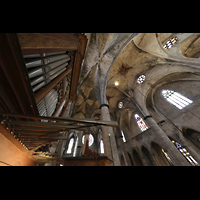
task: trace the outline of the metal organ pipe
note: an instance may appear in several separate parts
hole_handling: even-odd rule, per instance
[[[30,81],[30,83],[32,87],[33,92],[35,92],[50,82],[58,76],[63,72],[65,71],[69,61],[70,61],[70,57],[68,56],[66,52],[55,52],[53,53],[46,53],[38,54],[24,55],[24,59]],[[38,110],[40,115],[43,116],[51,116],[55,110],[58,102],[59,94],[55,89],[52,89],[37,105]],[[67,81],[67,78],[65,78],[64,88],[66,92]],[[62,104],[64,105],[65,100]]]
[[[70,61],[70,57],[65,53],[67,52],[57,52],[53,53],[45,53],[39,54],[25,55],[24,58],[30,81],[33,91],[34,92],[35,92],[47,84],[63,72],[66,68],[68,64],[68,61]]]
[[[52,89],[37,105],[39,113],[42,116],[51,116],[55,110],[56,108],[56,106],[58,102],[58,92],[54,89]]]
[[[66,78],[65,76],[63,85],[64,91],[64,95],[66,92],[67,86],[68,84],[67,77]]]

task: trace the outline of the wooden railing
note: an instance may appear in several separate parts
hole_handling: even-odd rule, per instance
[[[105,121],[90,119],[83,118],[83,119],[79,118],[61,117],[56,117],[36,116],[32,116],[16,114],[6,113],[0,113],[1,121],[1,128],[3,128],[10,134],[18,140],[26,149],[31,150],[35,150],[42,146],[58,140],[67,140],[66,134],[74,130],[78,130],[85,131],[89,127],[102,125],[107,126],[111,126],[115,127],[118,126],[118,123],[114,121]]]

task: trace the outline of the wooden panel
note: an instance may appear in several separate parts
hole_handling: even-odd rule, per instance
[[[37,115],[38,113],[33,94],[30,83],[28,77],[25,65],[20,47],[16,34],[5,33],[1,33],[0,36],[0,94],[1,92],[0,101],[0,111],[2,112],[21,113],[26,114]]]
[[[80,72],[82,60],[82,58],[79,52],[76,52],[75,56],[74,65],[72,72],[72,80],[70,94],[70,100],[73,101],[76,99],[76,96],[78,83]]]
[[[36,160],[30,155],[28,155],[28,151],[10,134],[6,131],[2,125],[0,125],[0,166],[6,166],[10,165],[17,166],[33,166],[37,164]]]
[[[76,99],[77,88],[78,84],[79,78],[82,62],[82,61],[84,57],[87,41],[87,39],[85,35],[79,34],[79,39],[78,48],[75,54],[74,63],[74,65],[72,73],[72,80],[70,94],[70,100],[72,101]]]
[[[112,162],[111,160],[104,156],[100,157],[80,157],[68,158],[64,158],[64,160],[62,164],[64,165],[62,166],[111,166]]]
[[[20,41],[21,48],[24,52],[22,53],[27,53],[29,50],[29,53],[32,53],[37,51],[37,53],[41,53],[38,51],[48,52],[48,50],[51,50],[51,52],[56,51],[66,51],[77,50],[78,42],[78,41],[75,36],[70,35],[72,34],[62,33],[18,33],[19,43]]]
[[[27,150],[23,147],[21,143],[14,138],[1,124],[0,126],[0,134],[4,135],[9,141],[13,143],[13,145],[15,145],[19,150],[27,152]]]

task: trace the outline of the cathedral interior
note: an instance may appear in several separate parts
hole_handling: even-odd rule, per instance
[[[199,126],[200,118],[200,69],[200,33],[0,33],[0,154],[0,166],[199,166],[200,160],[200,130]]]

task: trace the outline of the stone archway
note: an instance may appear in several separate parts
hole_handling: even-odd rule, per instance
[[[163,151],[162,153],[162,149],[157,143],[153,142],[151,144],[152,151],[154,156],[155,162],[156,160],[156,165],[161,166],[170,166],[169,161],[168,163],[166,156],[165,158]]]
[[[147,166],[155,166],[156,164],[152,157],[150,153],[147,149],[146,147],[142,146],[141,151],[143,155],[144,162],[145,162]]]

